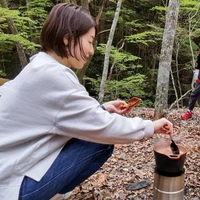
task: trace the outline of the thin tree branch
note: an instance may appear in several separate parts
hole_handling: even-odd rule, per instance
[[[170,109],[178,102],[184,98],[182,97],[185,97],[188,93],[192,91],[192,89],[189,90],[177,100],[173,103],[171,105],[169,108]]]

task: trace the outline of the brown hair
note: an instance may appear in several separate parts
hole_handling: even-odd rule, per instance
[[[68,58],[70,56],[77,58],[75,52],[72,53],[71,50],[72,45],[77,46],[75,45],[79,44],[82,58],[86,58],[80,39],[80,37],[88,32],[90,28],[94,27],[97,35],[97,28],[96,23],[92,16],[85,11],[79,5],[65,3],[61,3],[54,6],[51,11],[42,29],[40,41],[41,42],[42,50],[45,52],[49,52],[53,51],[59,56]],[[68,45],[66,46],[63,41],[64,37],[66,37],[68,41]]]

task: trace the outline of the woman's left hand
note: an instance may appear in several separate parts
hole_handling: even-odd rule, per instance
[[[110,101],[103,104],[103,105],[107,111],[111,113],[124,114],[128,112],[129,110],[130,112],[130,108],[127,107],[128,108],[125,108],[121,105],[125,105],[126,106],[127,104],[126,102],[118,99],[119,100]]]

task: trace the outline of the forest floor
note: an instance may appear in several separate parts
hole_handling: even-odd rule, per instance
[[[112,156],[102,167],[102,168],[79,186],[75,188],[69,200],[153,200],[153,187],[155,163],[153,148],[156,143],[161,140],[169,140],[169,139],[160,134],[155,134],[152,138],[134,142],[135,143],[124,145],[115,145],[115,149]],[[184,111],[181,109],[169,111],[166,116],[174,125],[175,140],[188,149],[185,164],[185,177],[184,200],[200,200],[200,108],[195,108],[193,118],[185,121],[180,118]],[[138,116],[147,119],[152,119],[154,110],[150,108],[138,108],[133,109],[129,114],[129,117]],[[128,190],[127,186],[133,183],[137,183],[144,180],[150,181],[150,185],[148,187],[132,191]]]

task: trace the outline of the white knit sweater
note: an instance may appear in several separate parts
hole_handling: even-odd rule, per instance
[[[71,69],[60,64],[46,53],[41,52],[32,57],[30,62],[15,79],[0,87],[0,182],[0,200],[17,200],[21,183],[25,175],[39,181],[49,168],[67,141],[73,137],[94,142],[111,144],[118,143],[129,143],[153,135],[153,123],[148,120],[144,120],[140,118],[128,118],[115,114],[111,114],[101,108],[99,104],[94,98],[90,97],[85,89],[79,82],[75,74]]]

